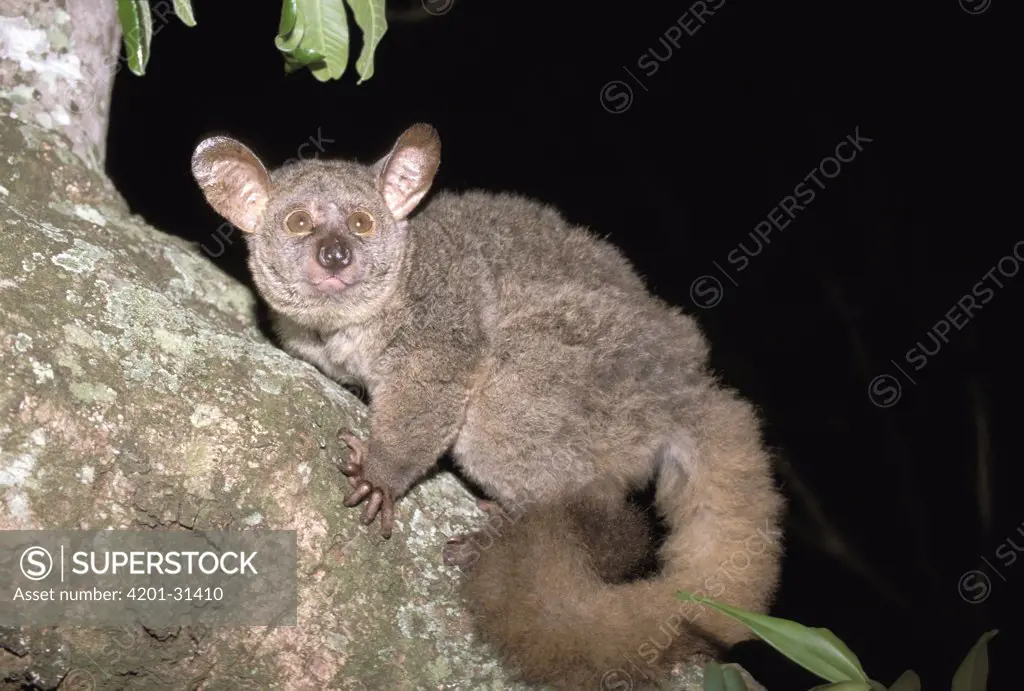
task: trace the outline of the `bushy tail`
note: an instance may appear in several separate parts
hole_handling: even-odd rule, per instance
[[[648,524],[637,510],[609,501],[606,494],[582,492],[564,504],[535,506],[516,520],[504,522],[470,569],[464,587],[479,631],[527,681],[572,689],[628,690],[663,678],[675,662],[700,652],[713,654],[752,635],[745,627],[703,605],[675,598],[680,589],[754,611],[766,611],[777,583],[781,543],[779,520],[783,501],[773,486],[768,461],[756,434],[751,437],[749,411],[734,399],[709,420],[722,428],[704,428],[699,439],[689,437],[666,444],[658,458],[659,477],[655,503],[670,531],[659,551],[661,570],[654,578],[624,582],[624,578],[639,565],[652,540]],[[732,421],[723,411],[743,416]]]

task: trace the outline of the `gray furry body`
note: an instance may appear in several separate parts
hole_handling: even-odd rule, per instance
[[[705,343],[691,320],[649,294],[616,247],[564,221],[554,209],[523,197],[472,192],[459,195],[440,193],[409,221],[407,251],[398,270],[401,277],[387,307],[359,321],[320,333],[316,316],[305,325],[278,313],[275,326],[285,348],[340,380],[353,380],[367,388],[371,396],[390,379],[426,388],[431,409],[420,414],[422,424],[436,427],[438,435],[428,452],[434,459],[450,447],[462,468],[495,498],[508,501],[525,492],[539,501],[574,490],[605,472],[628,475],[650,474],[656,449],[695,424],[685,403],[709,385],[700,368],[705,359]],[[553,487],[546,469],[563,471],[569,485]],[[451,228],[486,228],[485,232],[457,235]],[[609,458],[608,468],[594,467]]]
[[[465,592],[481,631],[527,679],[573,688],[596,681],[662,627],[682,589],[756,611],[766,611],[778,582],[782,508],[754,409],[708,372],[708,348],[694,320],[651,294],[619,250],[544,204],[518,196],[477,191],[426,195],[441,155],[434,129],[418,124],[407,131],[377,164],[308,161],[268,174],[253,153],[233,140],[215,137],[198,146],[192,169],[212,206],[249,233],[250,265],[257,288],[275,313],[275,328],[285,349],[340,381],[360,383],[370,393],[370,438],[345,470],[355,490],[350,505],[368,499],[365,521],[381,516],[382,533],[390,535],[394,503],[447,451],[499,506],[510,509],[528,505],[527,519],[508,527],[494,544],[454,561],[467,570]],[[751,636],[743,626],[708,610],[678,620],[674,637],[641,664],[643,676],[657,680],[672,662],[695,653],[714,651]],[[656,579],[613,583],[646,547],[646,531],[624,503],[625,493],[656,479],[655,505],[670,531],[659,551],[663,566]],[[748,565],[723,584],[714,576],[741,550]],[[545,614],[554,606],[563,614],[555,622]],[[597,540],[594,526],[610,525]]]

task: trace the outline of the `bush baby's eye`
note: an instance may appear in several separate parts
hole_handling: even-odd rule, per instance
[[[357,210],[350,215],[347,222],[348,228],[352,233],[361,236],[368,236],[373,232],[375,224],[373,217],[368,213],[362,210]]]
[[[313,230],[313,222],[310,214],[304,210],[296,210],[289,213],[285,220],[285,229],[287,234],[294,237],[300,237],[310,234]]]

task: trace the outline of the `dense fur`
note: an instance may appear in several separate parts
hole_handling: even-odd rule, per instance
[[[482,632],[527,679],[572,688],[595,688],[608,673],[626,670],[635,684],[662,676],[670,664],[695,652],[716,651],[750,636],[745,628],[703,606],[676,600],[681,589],[756,611],[766,611],[779,578],[781,496],[775,489],[757,418],[750,404],[717,383],[707,367],[707,346],[694,320],[652,295],[619,251],[541,203],[506,193],[439,193],[410,215],[436,171],[440,147],[431,128],[411,127],[378,164],[307,161],[268,176],[251,152],[224,138],[197,148],[193,169],[211,204],[228,219],[249,223],[250,263],[257,286],[272,309],[284,347],[341,381],[359,381],[370,392],[371,430],[365,460],[350,467],[354,482],[388,522],[393,503],[449,449],[462,469],[517,520],[504,521],[467,569],[466,592]],[[663,567],[656,577],[623,583],[652,542],[637,513],[623,503],[627,492],[657,479],[655,505],[670,530],[658,553]],[[316,283],[323,271],[309,260],[324,237],[340,237],[353,251],[353,263],[338,274],[345,290],[325,292]],[[313,235],[294,239],[282,231],[287,212],[308,208],[317,226]],[[345,219],[361,208],[376,218],[376,233],[364,238],[347,233]]]

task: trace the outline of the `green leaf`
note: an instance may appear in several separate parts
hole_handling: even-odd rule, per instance
[[[275,39],[275,46],[282,52],[285,62],[284,66],[286,75],[307,66],[316,64],[321,66],[324,62],[324,55],[301,44],[305,33],[305,19],[298,4],[298,0],[284,0],[278,35]]]
[[[316,79],[323,81],[340,78],[347,67],[349,45],[348,24],[343,0],[285,0],[282,9],[282,16],[275,44],[284,55],[286,73],[303,66],[308,67]]]
[[[854,681],[844,681],[815,686],[810,691],[871,691],[871,686],[867,683],[859,681]]]
[[[152,16],[149,4],[149,0],[137,0],[139,7],[139,16],[141,20],[142,30],[142,39],[144,54],[144,59],[143,68],[148,65],[148,61],[150,57],[152,36],[153,35]]]
[[[748,691],[746,684],[736,665],[732,663],[721,665],[713,661],[704,666],[702,691]]]
[[[705,666],[703,674],[702,691],[726,691],[724,676],[721,665],[712,661]]]
[[[191,4],[191,0],[173,0],[173,3],[176,16],[187,26],[192,27],[196,26],[196,22]]]
[[[321,82],[341,78],[347,66],[349,53],[349,41],[348,22],[345,11],[344,0],[299,0],[307,20],[307,25],[303,43],[308,39],[311,43],[309,48],[323,56],[324,67],[310,67],[313,76]]]
[[[360,84],[372,77],[374,70],[374,55],[377,47],[387,30],[387,24],[385,14],[385,0],[346,0],[352,11],[356,23],[362,31],[363,39],[362,47],[356,62],[356,68],[360,78],[356,84]]]
[[[134,75],[143,76],[148,63],[152,33],[152,20],[148,0],[118,0],[118,15],[122,30],[128,65]]]
[[[748,691],[746,684],[742,676],[736,667],[730,663],[722,667],[725,684],[725,691]]]
[[[285,72],[290,73],[298,70],[304,67],[311,67],[323,64],[323,56],[313,51],[302,48],[298,48],[290,54],[290,58],[286,59],[285,66]]]
[[[988,671],[988,662],[987,643],[998,633],[997,629],[986,631],[973,646],[957,670],[952,681],[952,691],[986,691]]]
[[[286,74],[307,66],[315,78],[321,81],[340,78],[347,66],[349,42],[348,25],[345,13],[344,0],[284,0],[278,35],[275,39],[275,44],[284,57]]]
[[[921,691],[921,681],[918,675],[912,670],[907,670],[889,687],[888,691]]]
[[[283,0],[282,11],[278,34],[275,38],[275,45],[281,52],[290,53],[299,45],[304,30],[301,25],[297,26],[297,0]]]
[[[691,600],[704,603],[743,623],[754,633],[784,655],[810,672],[830,682],[855,681],[862,682],[865,689],[869,689],[868,678],[855,654],[828,629],[807,627],[789,620],[754,613],[703,598],[696,598],[692,594],[680,592],[676,596],[681,600]]]

